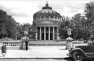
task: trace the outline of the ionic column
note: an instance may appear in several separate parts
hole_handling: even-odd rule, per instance
[[[44,27],[44,40],[46,40],[46,27]]]
[[[58,39],[58,26],[57,28],[57,41]]]
[[[40,28],[40,41],[41,39],[41,26]]]
[[[37,31],[36,33],[36,41],[37,39]]]
[[[54,26],[53,29],[53,41],[54,39],[54,35],[55,37],[54,32]]]
[[[37,39],[37,27],[36,29],[36,41]]]
[[[50,39],[50,26],[49,28],[49,41]]]
[[[59,31],[57,26],[57,40],[61,39],[59,37]]]

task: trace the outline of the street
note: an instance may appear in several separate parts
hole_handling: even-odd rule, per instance
[[[7,52],[5,56],[4,55],[4,58],[0,52],[0,61],[73,61],[73,59],[69,59],[68,56],[66,55],[68,52],[68,51],[64,49],[67,47],[63,46],[29,46],[29,50],[25,51],[27,50],[19,50],[19,47],[11,47],[7,46]],[[83,61],[93,61],[94,59],[86,59]],[[68,59],[66,59],[67,57]]]
[[[70,59],[66,59],[68,60],[62,59],[0,59],[2,61],[73,61]]]

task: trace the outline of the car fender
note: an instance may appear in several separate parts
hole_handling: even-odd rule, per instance
[[[79,53],[83,54],[86,58],[87,56],[83,50],[79,48],[75,48],[71,50],[70,53],[71,54],[73,54],[75,52],[81,52]]]

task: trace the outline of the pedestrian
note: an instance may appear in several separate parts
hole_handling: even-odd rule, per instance
[[[26,35],[25,38],[25,45],[27,51],[28,49],[28,41],[29,39]]]
[[[23,37],[22,36],[21,41],[20,49],[23,50],[23,48],[25,37]]]

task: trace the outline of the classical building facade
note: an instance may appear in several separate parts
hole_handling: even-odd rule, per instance
[[[35,24],[36,30],[36,40],[55,40],[59,39],[58,30],[59,25],[61,21],[61,15],[55,11],[51,9],[53,8],[49,6],[48,3],[42,8],[43,9],[37,12],[33,15],[33,23]]]

